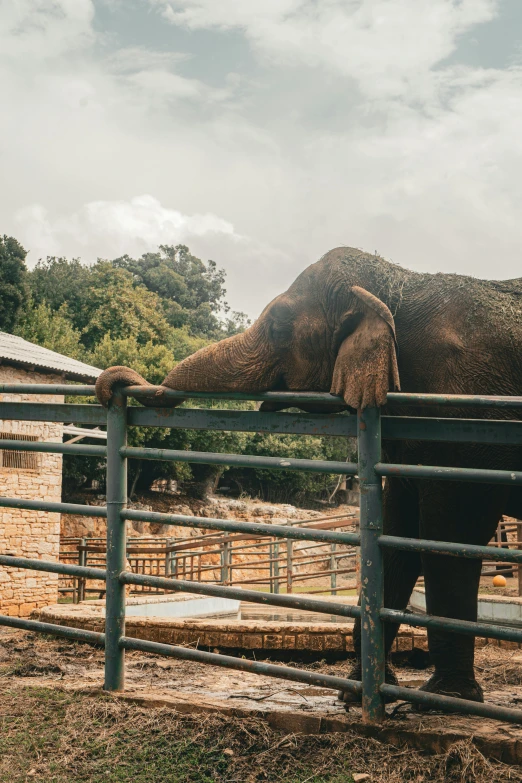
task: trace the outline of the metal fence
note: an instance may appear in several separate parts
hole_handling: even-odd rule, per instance
[[[269,539],[247,534],[224,535],[208,534],[196,537],[171,538],[143,536],[128,538],[126,548],[128,570],[138,573],[226,585],[256,585],[256,589],[267,589],[272,593],[292,593],[296,587],[308,593],[329,593],[333,595],[356,588],[356,547],[333,543],[294,544],[293,539]],[[106,567],[107,542],[105,537],[61,537],[59,562],[73,563],[84,566]],[[359,521],[354,512],[345,514],[300,521],[299,526],[323,529],[357,529]],[[88,593],[100,594],[100,586],[88,587],[84,578],[73,578],[63,575],[59,579],[59,592],[71,596],[74,604],[84,600]],[[133,592],[165,593],[170,591],[160,588],[134,586]]]
[[[0,497],[0,507],[21,508],[107,518],[107,556],[105,569],[1,555],[0,565],[106,581],[106,621],[105,634],[0,615],[0,625],[53,634],[105,647],[105,688],[111,692],[124,689],[124,650],[136,650],[241,670],[361,694],[363,720],[374,723],[383,720],[385,695],[440,709],[522,723],[522,711],[432,694],[384,683],[384,622],[400,623],[522,643],[522,630],[440,617],[413,615],[383,607],[383,547],[521,564],[522,551],[384,535],[382,520],[382,476],[388,476],[515,485],[522,485],[522,472],[498,470],[393,464],[381,462],[381,438],[511,445],[522,445],[522,422],[508,420],[383,416],[378,409],[367,409],[357,416],[345,414],[265,413],[250,411],[178,408],[153,409],[127,405],[127,398],[150,395],[150,387],[128,387],[115,395],[108,412],[96,405],[75,404],[0,402],[0,419],[63,422],[107,427],[107,446],[0,440],[0,449],[87,455],[107,458],[107,504],[102,507]],[[131,638],[125,635],[125,585],[142,585],[342,616],[362,618],[362,682],[304,670]],[[125,572],[125,523],[126,519],[296,540],[361,546],[361,603],[355,607],[297,595],[265,594],[252,590]],[[355,533],[158,513],[126,509],[127,458],[312,471],[342,475],[360,476],[360,535]],[[303,434],[358,438],[358,463],[263,457],[127,447],[127,427],[142,426]],[[513,409],[522,409],[522,398],[404,394],[389,394],[389,400],[402,405]],[[317,393],[211,394],[164,391],[163,397],[283,401],[290,405],[314,402],[339,404],[331,395]],[[94,395],[93,386],[7,384],[0,386],[0,393]]]

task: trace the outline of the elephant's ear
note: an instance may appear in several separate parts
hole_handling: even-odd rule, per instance
[[[331,393],[341,396],[351,408],[362,410],[367,407],[385,405],[388,391],[398,391],[400,387],[396,353],[396,341],[394,320],[389,308],[375,296],[361,287],[353,287],[351,291],[355,299],[353,308],[343,315],[338,338],[341,342],[335,363],[331,389]]]

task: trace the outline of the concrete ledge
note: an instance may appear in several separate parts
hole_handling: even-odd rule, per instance
[[[210,649],[279,652],[335,654],[353,653],[352,624],[329,622],[321,623],[261,621],[236,621],[228,619],[189,619],[127,616],[126,635],[133,637],[172,645],[193,646]],[[104,630],[104,603],[96,601],[75,605],[54,605],[34,612],[32,616],[41,621],[101,632]],[[408,652],[415,648],[428,649],[425,630],[413,629],[406,626],[400,630],[394,646],[395,652]]]
[[[227,619],[203,619],[139,617],[127,616],[126,631],[128,636],[167,644],[212,649],[274,653],[278,652],[337,656],[353,652],[352,625],[348,623],[284,622],[250,620],[238,621]],[[104,601],[93,601],[76,605],[58,604],[34,611],[31,616],[40,621],[100,632],[104,632]],[[416,649],[428,650],[426,630],[402,625],[392,648],[392,653],[406,653]],[[520,649],[522,645],[516,642],[486,639],[477,637],[475,643],[477,648],[490,644],[507,649]]]

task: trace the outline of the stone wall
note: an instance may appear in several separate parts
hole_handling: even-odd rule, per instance
[[[59,552],[60,514],[26,510],[0,508],[0,553],[50,560],[58,560]],[[61,501],[62,455],[27,452],[17,452],[20,456],[31,454],[30,458],[18,456],[14,467],[12,453],[0,461],[0,496]],[[0,566],[0,614],[20,617],[29,616],[34,609],[58,602],[58,575]],[[63,442],[63,425],[54,423],[0,420],[0,433],[31,436],[40,441]],[[62,376],[31,371],[0,364],[0,383],[63,383]],[[63,402],[64,396],[0,394],[0,401]]]

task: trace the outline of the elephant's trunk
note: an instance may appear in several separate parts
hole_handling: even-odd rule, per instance
[[[136,372],[128,367],[122,366],[113,366],[104,371],[97,379],[95,385],[95,389],[98,400],[104,407],[107,407],[109,402],[113,395],[113,391],[116,386],[147,385],[152,385]]]
[[[252,392],[270,388],[274,382],[277,374],[272,362],[266,355],[267,351],[258,324],[254,324],[247,331],[201,349],[178,364],[163,381],[162,386],[179,391],[238,392]]]
[[[266,390],[272,387],[277,377],[277,372],[267,353],[266,344],[258,324],[254,324],[247,331],[201,349],[178,364],[167,376],[162,383],[160,388],[146,397],[140,397],[140,402],[147,406],[158,407],[174,407],[182,403],[182,399],[170,399],[161,395],[161,387],[178,391],[207,392],[253,392]],[[132,369],[119,366],[107,369],[99,377],[96,383],[96,394],[101,404],[107,407],[116,385],[151,385]]]

